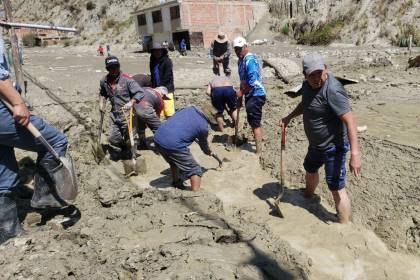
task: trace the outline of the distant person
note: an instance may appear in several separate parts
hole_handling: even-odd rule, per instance
[[[304,196],[308,198],[313,197],[319,181],[318,169],[325,164],[326,181],[334,199],[340,223],[346,223],[350,220],[351,212],[350,200],[345,189],[346,166],[346,154],[350,148],[350,171],[357,176],[361,170],[361,164],[356,125],[351,109],[347,93],[343,86],[333,75],[328,72],[323,59],[319,53],[311,53],[303,57],[303,72],[305,79],[301,89],[302,95],[302,100],[292,112],[281,120],[280,125],[286,127],[293,118],[303,114],[304,129],[309,142],[309,148],[303,164],[306,171],[306,185]]]
[[[212,42],[210,50],[210,54],[213,59],[213,71],[215,75],[221,75],[219,67],[219,64],[222,63],[225,75],[230,75],[231,71],[229,67],[229,60],[231,52],[230,49],[230,44],[227,37],[223,32],[219,32],[214,41]]]
[[[245,105],[247,116],[247,120],[252,129],[256,143],[256,153],[259,154],[262,150],[262,145],[263,135],[261,127],[262,109],[266,101],[266,92],[262,82],[261,69],[257,57],[249,51],[248,44],[243,37],[237,37],[233,42],[233,46],[236,54],[239,59],[238,62],[238,68],[240,80],[240,89],[237,93],[238,99],[245,95]]]
[[[158,151],[170,166],[174,187],[184,189],[183,183],[185,179],[190,179],[191,187],[192,191],[196,191],[200,190],[201,180],[203,173],[201,166],[197,163],[188,147],[195,141],[197,141],[202,151],[207,155],[212,155],[209,145],[208,139],[209,127],[209,123],[216,123],[215,116],[217,112],[209,103],[200,108],[195,106],[191,106],[180,110],[172,117],[162,124],[156,132],[154,136],[154,140]]]
[[[97,49],[98,52],[99,57],[100,56],[104,56],[104,49],[102,45],[99,45],[98,50]]]
[[[151,54],[149,67],[150,69],[152,84],[154,88],[162,86],[167,87],[168,93],[164,98],[164,107],[161,116],[168,118],[172,116],[175,112],[174,98],[175,86],[174,88],[173,66],[172,62],[168,55],[168,50],[164,48],[160,43],[155,42],[153,45]]]
[[[226,107],[228,109],[228,113],[231,117],[233,123],[236,123],[236,107],[237,103],[236,92],[231,81],[229,77],[223,76],[216,76],[208,83],[207,93],[211,98],[212,105],[217,109],[217,115],[216,117],[219,131],[223,132],[224,128],[223,114]]]
[[[111,104],[110,125],[111,130],[109,135],[110,151],[111,158],[114,160],[127,160],[132,158],[130,147],[127,145],[128,135],[128,126],[124,116],[122,110],[129,110],[144,97],[144,90],[135,82],[133,78],[121,71],[118,58],[114,56],[110,56],[105,59],[105,66],[108,74],[100,80],[99,105],[100,111],[104,111],[106,107],[106,100],[110,100]]]
[[[108,43],[106,46],[107,55],[108,57],[111,56],[111,47]]]
[[[182,39],[179,44],[179,46],[180,52],[182,56],[186,56],[187,54],[187,47],[185,39]]]
[[[18,44],[18,49],[19,63],[22,65],[24,65],[23,54],[23,46],[21,41],[19,41]]]

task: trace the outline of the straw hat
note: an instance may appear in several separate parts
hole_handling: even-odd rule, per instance
[[[219,43],[226,43],[228,41],[227,37],[224,32],[219,32],[218,35],[217,35],[215,40]]]

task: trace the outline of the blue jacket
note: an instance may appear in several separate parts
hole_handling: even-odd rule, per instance
[[[251,89],[251,91],[246,94],[245,97],[248,98],[252,96],[265,96],[266,92],[262,82],[261,69],[257,58],[253,53],[248,53],[243,59],[239,59],[238,63],[238,67],[239,75],[241,82],[244,80]]]
[[[160,146],[165,149],[175,151],[186,150],[197,138],[201,149],[206,154],[210,154],[209,144],[207,138],[208,137],[209,125],[208,121],[201,111],[196,106],[191,106],[180,110],[161,125],[154,135],[154,141]]]

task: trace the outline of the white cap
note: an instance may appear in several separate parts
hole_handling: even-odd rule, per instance
[[[242,37],[236,37],[233,42],[233,47],[241,47],[241,48],[246,45],[247,45],[246,39]]]

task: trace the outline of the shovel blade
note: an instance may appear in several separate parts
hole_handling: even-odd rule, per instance
[[[123,163],[124,172],[127,178],[128,177],[135,176],[139,175],[143,175],[146,174],[147,170],[146,162],[145,159],[141,158],[136,158],[138,159],[124,160]]]
[[[276,211],[280,218],[284,218],[284,216],[280,208],[280,201],[284,194],[284,188],[283,184],[279,183],[278,185],[279,189],[279,193],[273,204]]]
[[[91,144],[92,153],[94,157],[96,163],[99,164],[104,159],[106,155],[104,150],[103,149],[102,145],[98,142]]]
[[[72,158],[68,154],[64,157],[59,157],[62,164],[53,174],[53,177],[55,182],[56,192],[60,198],[66,201],[73,200],[77,197],[78,191],[76,176],[74,165]]]

